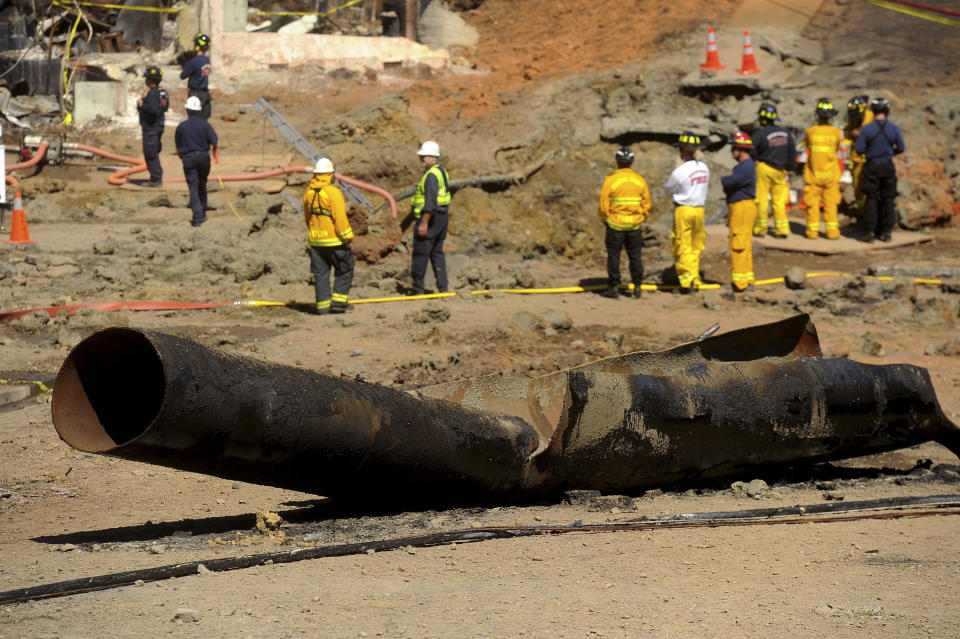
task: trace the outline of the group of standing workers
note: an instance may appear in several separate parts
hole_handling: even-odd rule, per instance
[[[839,217],[841,165],[838,154],[843,144],[853,142],[850,165],[858,206],[863,206],[862,239],[867,242],[890,241],[895,221],[896,175],[892,157],[904,151],[903,137],[898,127],[887,119],[891,105],[881,96],[868,102],[867,96],[855,96],[848,104],[848,122],[844,132],[830,123],[838,112],[830,100],[821,97],[815,108],[817,123],[806,129],[802,146],[805,150],[803,201],[806,208],[805,238],[819,238],[822,200],[825,237],[831,241],[840,237]],[[730,140],[731,153],[737,164],[729,175],[720,178],[728,209],[731,286],[735,292],[744,291],[754,284],[752,237],[768,234],[768,209],[773,209],[772,237],[786,239],[790,233],[787,206],[789,199],[788,175],[797,163],[798,146],[789,130],[776,124],[778,117],[775,105],[764,102],[758,112],[760,128],[751,136],[739,131]],[[606,226],[608,288],[600,294],[608,298],[620,296],[620,253],[626,246],[635,296],[640,297],[643,269],[641,261],[641,224],[651,212],[650,193],[644,178],[630,168],[635,154],[624,146],[616,152],[617,170],[606,176],[600,193],[599,216]],[[681,163],[664,183],[664,190],[673,197],[674,211],[671,246],[680,293],[692,293],[700,287],[700,256],[705,247],[704,208],[710,176],[709,168],[696,155],[703,146],[699,135],[684,131],[678,140]]]
[[[175,143],[178,155],[181,159],[185,178],[189,188],[192,217],[191,224],[195,227],[202,225],[206,218],[207,202],[207,181],[210,171],[210,150],[217,161],[218,136],[208,121],[211,114],[211,104],[208,80],[211,70],[210,61],[206,54],[211,44],[210,38],[201,32],[194,37],[194,56],[187,61],[179,77],[187,80],[188,96],[185,105],[187,119],[178,125],[175,134]],[[157,66],[149,66],[144,75],[147,92],[136,102],[142,134],[143,155],[151,179],[144,186],[159,187],[163,185],[163,172],[159,157],[162,147],[162,137],[165,121],[165,114],[169,107],[169,94],[160,87],[162,72]]]
[[[816,240],[820,234],[821,201],[826,239],[839,239],[840,180],[843,167],[837,156],[844,144],[852,143],[849,162],[857,203],[862,209],[863,241],[890,241],[895,221],[896,174],[892,158],[905,150],[901,130],[887,119],[891,105],[882,97],[855,96],[848,104],[848,123],[843,131],[830,123],[838,113],[830,99],[819,99],[815,111],[817,123],[806,130],[802,146],[805,151],[803,201],[806,208],[805,237]],[[786,210],[789,199],[788,174],[795,168],[799,148],[789,130],[777,124],[778,116],[775,105],[765,102],[758,111],[759,129],[751,136],[738,131],[729,142],[736,165],[730,174],[720,178],[728,209],[732,290],[744,291],[754,283],[752,237],[768,234],[768,209],[773,211],[772,237],[785,239],[791,234]],[[313,177],[303,198],[311,267],[315,280],[316,314],[345,312],[355,265],[350,247],[353,237],[342,191],[336,186],[333,162],[322,157],[313,166]],[[643,274],[641,226],[651,212],[651,195],[645,179],[631,168],[635,154],[626,146],[616,151],[617,170],[606,177],[600,192],[599,215],[606,228],[608,288],[600,294],[610,298],[620,296],[620,254],[626,248],[634,297],[640,297]],[[697,157],[703,145],[698,134],[683,132],[677,142],[681,161],[663,186],[675,203],[671,244],[680,292],[691,293],[700,288],[700,256],[705,248],[704,210],[710,177],[709,167]],[[187,119],[178,125],[174,139],[189,188],[193,227],[205,223],[211,149],[216,162],[218,138],[208,120],[211,115],[209,37],[199,32],[194,39],[194,56],[185,63],[179,78],[188,80]],[[451,194],[448,173],[439,163],[438,143],[428,140],[418,152],[423,172],[412,199],[414,226],[411,272],[413,295],[423,294],[427,264],[432,265],[439,293],[449,290],[443,246],[447,233]],[[160,86],[162,71],[153,65],[144,74],[147,91],[137,104],[143,136],[143,152],[150,178],[147,186],[162,186],[163,174],[159,159],[165,115],[170,97]],[[330,271],[334,271],[334,285],[330,287]]]

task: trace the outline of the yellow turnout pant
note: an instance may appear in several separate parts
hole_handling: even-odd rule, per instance
[[[858,208],[862,209],[865,202],[865,197],[862,192],[863,180],[863,170],[866,158],[852,150],[851,154],[850,167],[855,198]]]
[[[838,214],[838,206],[842,198],[839,187],[839,182],[836,178],[825,181],[806,182],[804,186],[803,199],[806,209],[806,238],[817,238],[819,234],[820,210],[821,196],[823,201],[823,215],[827,239],[835,239],[840,237]]]
[[[729,247],[731,262],[731,277],[733,287],[738,290],[742,290],[755,282],[752,255],[752,228],[757,215],[756,210],[756,202],[752,200],[742,200],[728,205]]]
[[[758,209],[754,231],[754,235],[765,235],[768,227],[768,197],[772,199],[772,206],[775,225],[775,234],[782,236],[789,235],[789,224],[786,207],[789,199],[789,187],[787,181],[787,172],[770,166],[762,162],[757,162],[756,167],[757,180],[756,187],[757,205]]]
[[[681,286],[688,287],[700,285],[700,256],[705,247],[706,233],[704,226],[704,207],[680,206],[675,207],[673,230],[671,234],[672,248],[676,272]]]

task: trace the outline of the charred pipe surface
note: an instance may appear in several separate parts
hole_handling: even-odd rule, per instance
[[[532,379],[489,376],[407,392],[227,354],[169,335],[125,328],[106,329],[83,341],[69,354],[56,381],[52,417],[61,439],[78,449],[223,477],[324,495],[435,504],[495,499],[520,499],[566,488],[629,490],[698,479],[720,478],[785,463],[833,459],[878,452],[935,440],[960,453],[960,430],[943,416],[926,370],[906,364],[872,366],[845,359],[821,359],[815,329],[805,315],[772,324],[736,331],[658,353],[632,353]]]
[[[53,421],[62,439],[74,448],[234,479],[326,495],[402,495],[414,502],[422,491],[437,499],[511,493],[519,486],[530,454],[538,445],[536,433],[520,419],[471,410],[436,400],[422,401],[394,389],[226,354],[165,334],[113,327],[89,337],[71,352],[58,375],[53,402]]]
[[[730,476],[783,463],[837,459],[880,452],[935,440],[950,446],[958,430],[943,416],[926,370],[908,365],[871,366],[844,359],[801,358],[783,361],[706,362],[666,375],[621,375],[590,371],[569,372],[566,405],[561,423],[547,449],[534,461],[542,481],[556,486],[607,490],[648,487],[682,481]]]

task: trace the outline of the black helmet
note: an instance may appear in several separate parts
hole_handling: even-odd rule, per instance
[[[635,155],[633,151],[629,147],[623,146],[617,150],[616,155],[616,160],[618,164],[628,165],[633,163]]]
[[[870,109],[874,114],[878,114],[882,113],[886,115],[890,113],[890,104],[885,98],[881,97],[875,97],[870,103]]]
[[[758,116],[762,123],[770,123],[775,122],[778,116],[775,106],[769,103],[764,103],[759,107]]]
[[[197,33],[194,38],[194,42],[195,46],[206,48],[209,48],[211,43],[210,37],[203,33]]]
[[[149,66],[145,71],[143,77],[149,80],[153,80],[160,81],[163,75],[161,69],[156,66]]]
[[[685,131],[678,137],[678,146],[682,148],[693,149],[698,149],[702,147],[701,138],[697,135],[689,131]]]
[[[837,115],[837,111],[832,101],[827,98],[822,98],[818,100],[816,108],[816,114],[818,118],[829,119]]]

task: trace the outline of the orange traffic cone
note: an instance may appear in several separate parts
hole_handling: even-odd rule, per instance
[[[720,63],[717,44],[713,26],[708,26],[708,37],[706,59],[705,65],[700,67],[701,71],[709,70],[714,71],[726,68],[726,66]]]
[[[744,39],[742,61],[741,67],[737,72],[742,75],[748,75],[762,72],[757,64],[748,30],[744,30]]]
[[[26,244],[35,243],[30,239],[28,227],[25,214],[23,207],[20,191],[16,191],[14,196],[12,224],[11,229],[10,238],[3,243]]]

